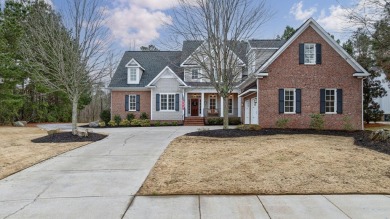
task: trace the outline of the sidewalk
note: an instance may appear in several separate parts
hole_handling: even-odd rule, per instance
[[[125,218],[162,218],[203,218],[215,218],[283,218],[365,218],[369,219],[378,218],[390,218],[390,196],[380,195],[304,195],[258,196],[253,195],[245,196],[202,196],[137,196],[125,216]]]

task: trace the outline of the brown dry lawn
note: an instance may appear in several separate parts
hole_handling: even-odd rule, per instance
[[[45,160],[71,150],[90,143],[91,142],[56,143],[32,143],[31,140],[41,137],[46,136],[48,132],[35,127],[0,127],[0,180],[12,174]]]
[[[216,138],[183,136],[176,139],[172,142],[160,158],[154,167],[138,193],[142,195],[198,194],[313,194],[356,193],[383,193],[390,194],[390,156],[382,153],[355,146],[353,138],[336,136],[312,135],[275,135],[271,136],[264,136],[233,138]]]

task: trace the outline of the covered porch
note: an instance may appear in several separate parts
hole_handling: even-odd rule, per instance
[[[185,102],[186,104],[185,117],[223,117],[223,106],[224,102],[223,98],[214,92],[192,92],[188,91],[190,92],[185,93]],[[238,93],[233,93],[229,96],[228,103],[228,117],[241,117],[241,98],[238,97]]]

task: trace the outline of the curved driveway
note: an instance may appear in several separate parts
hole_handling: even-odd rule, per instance
[[[22,171],[0,181],[0,218],[121,218],[126,211],[131,201],[159,157],[171,140],[190,131],[196,131],[198,127],[179,127],[128,128],[98,129],[99,132],[105,132],[111,134],[105,139],[74,150],[53,158]]]

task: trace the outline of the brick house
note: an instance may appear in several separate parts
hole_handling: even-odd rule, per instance
[[[289,40],[251,40],[239,43],[243,50],[233,51],[242,61],[240,80],[229,99],[229,116],[240,117],[242,122],[246,124],[258,124],[264,127],[275,127],[277,120],[287,118],[289,128],[309,128],[311,114],[324,114],[325,129],[343,129],[347,120],[355,129],[363,129],[362,110],[362,86],[363,78],[369,73],[344,51],[314,19],[310,18],[303,24]],[[125,118],[126,114],[131,112],[137,115],[145,111],[153,121],[189,121],[212,116],[223,117],[222,106],[223,100],[206,79],[197,77],[203,70],[195,63],[191,63],[191,56],[202,43],[201,41],[184,41],[182,51],[133,51],[125,53],[113,78],[109,87],[112,93],[112,104],[111,111],[112,115],[118,114]]]

